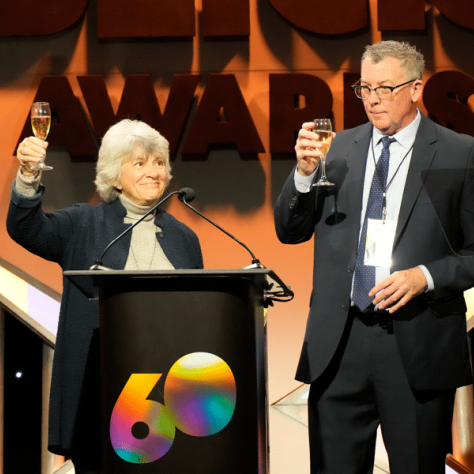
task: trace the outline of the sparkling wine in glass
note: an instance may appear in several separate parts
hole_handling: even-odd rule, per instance
[[[49,132],[51,121],[51,113],[49,103],[45,102],[36,102],[32,104],[31,113],[31,121],[32,127],[35,137],[45,141]],[[33,170],[50,170],[54,168],[48,165],[41,161],[39,164],[31,168]]]
[[[318,182],[312,186],[331,186],[335,184],[330,182],[329,182],[326,176],[325,165],[326,155],[329,150],[333,138],[332,131],[331,120],[326,118],[323,119],[315,119],[314,122],[313,132],[317,133],[319,137],[318,141],[321,143],[321,147],[318,149],[322,152],[321,161],[322,169],[321,176]]]

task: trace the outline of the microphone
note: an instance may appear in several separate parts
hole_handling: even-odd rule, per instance
[[[172,196],[178,194],[178,198],[182,201],[182,197],[188,193],[188,199],[191,203],[195,196],[195,192],[190,188],[182,188],[181,190],[172,192],[156,204],[148,211],[138,220],[134,224],[129,227],[111,242],[107,246],[104,250],[101,255],[90,268],[90,270],[109,270],[108,268],[102,266],[103,259],[108,250],[119,240],[127,233],[133,229],[137,225],[141,222],[151,213],[155,210]]]
[[[252,265],[245,267],[246,269],[255,268],[265,268],[255,256],[248,246],[247,246],[227,231],[211,220],[196,209],[188,204],[188,202],[192,202],[195,197],[195,191],[191,188],[182,188],[179,193],[178,198],[181,201],[190,209],[193,211],[230,237],[242,246],[248,251],[252,258]]]

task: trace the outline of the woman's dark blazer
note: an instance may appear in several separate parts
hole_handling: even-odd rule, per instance
[[[98,302],[89,300],[68,279],[63,280],[63,290],[53,367],[50,401],[49,422],[49,450],[55,453],[70,456],[82,454],[91,456],[98,452],[97,447],[100,443],[100,419],[98,333]],[[41,204],[44,187],[40,187],[37,195],[31,198],[22,196],[16,192],[14,182],[7,220],[7,228],[12,239],[29,251],[47,260],[57,262],[63,270],[88,270],[108,244],[131,224],[124,224],[126,210],[118,199],[110,203],[100,203],[96,205],[80,204],[52,212],[43,212]],[[165,211],[158,210],[154,223],[162,230],[155,235],[165,254],[176,269],[203,269],[203,260],[198,238],[192,230]],[[110,248],[103,261],[103,265],[112,269],[123,269],[127,260],[131,239],[131,231]]]

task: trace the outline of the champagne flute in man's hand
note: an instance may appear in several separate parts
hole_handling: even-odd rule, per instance
[[[31,121],[32,127],[35,137],[45,141],[49,132],[51,121],[51,113],[49,103],[45,102],[36,102],[32,104],[31,111]],[[31,168],[33,170],[50,170],[54,168],[48,165],[41,161],[39,164]]]
[[[318,140],[321,144],[320,150],[322,154],[321,157],[321,166],[322,164],[321,176],[318,182],[312,186],[331,186],[335,184],[330,182],[329,182],[326,176],[325,167],[325,163],[326,155],[329,150],[332,140],[333,136],[332,132],[332,128],[330,119],[325,118],[323,119],[315,119],[314,122],[313,132],[318,133]]]

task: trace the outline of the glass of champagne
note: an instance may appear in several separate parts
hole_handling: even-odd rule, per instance
[[[332,131],[331,120],[326,118],[322,119],[315,119],[314,122],[313,132],[317,133],[319,137],[319,142],[321,143],[321,147],[318,149],[322,152],[321,158],[322,170],[320,180],[312,186],[331,186],[335,184],[330,182],[329,182],[326,176],[325,167],[325,163],[326,155],[329,150],[333,138]]]
[[[45,141],[49,132],[51,121],[51,113],[49,103],[45,102],[36,102],[32,104],[31,111],[31,121],[32,127],[35,137]],[[48,165],[41,161],[39,164],[31,168],[33,170],[50,170],[54,168]]]

